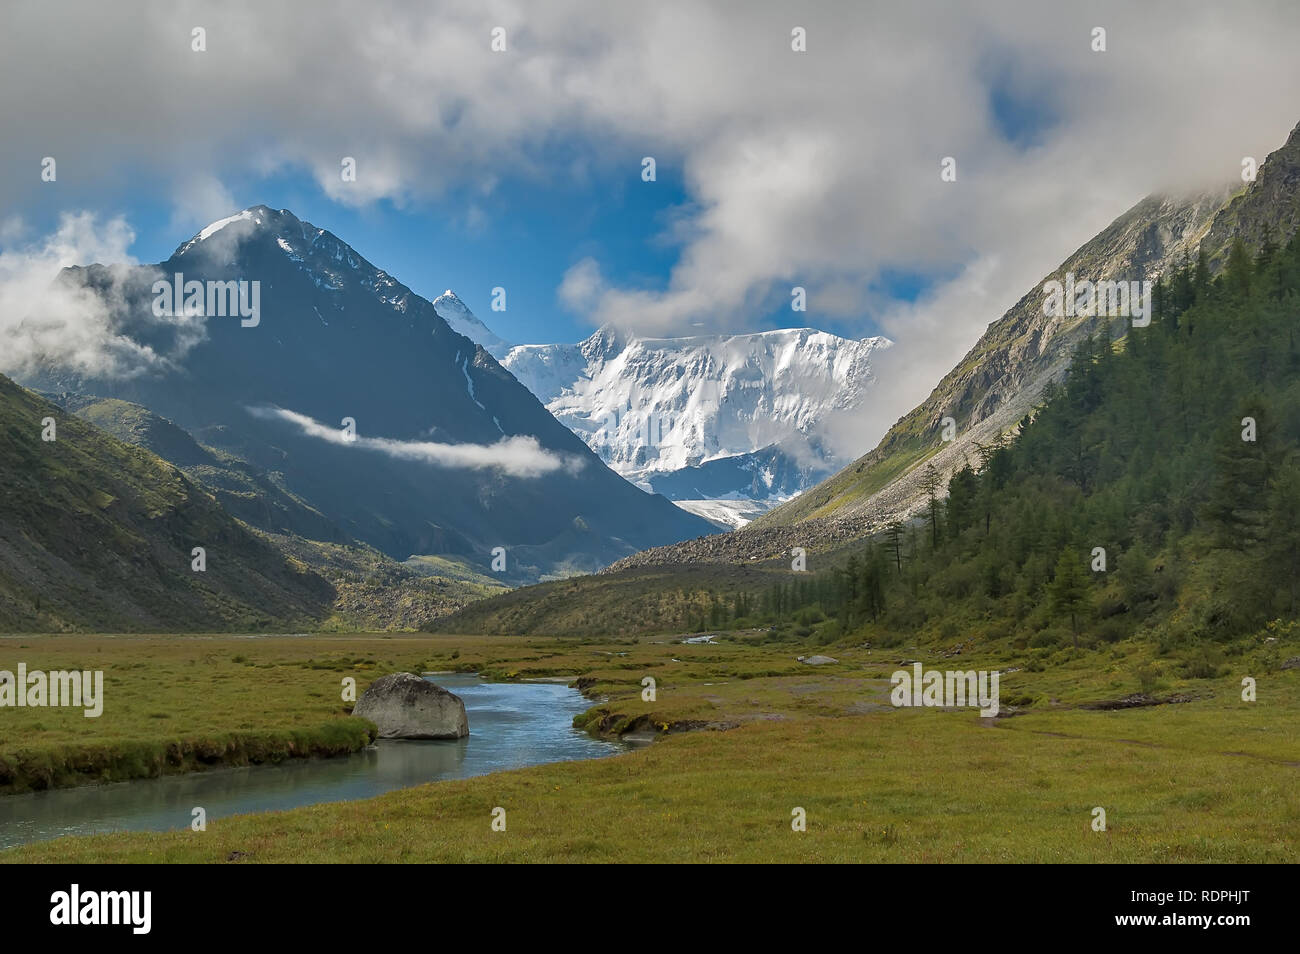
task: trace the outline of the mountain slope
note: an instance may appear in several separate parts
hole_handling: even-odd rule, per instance
[[[1211,270],[1217,273],[1226,263],[1232,239],[1239,234],[1248,248],[1258,249],[1268,241],[1283,245],[1300,227],[1300,123],[1291,132],[1285,144],[1267,157],[1258,170],[1255,182],[1239,190],[1228,205],[1216,216],[1202,244]]]
[[[281,475],[264,472],[232,454],[200,445],[180,427],[143,407],[120,400],[61,395],[42,395],[124,443],[141,447],[176,465],[198,488],[214,497],[226,512],[265,532],[261,536],[293,561],[323,577],[335,590],[333,614],[322,622],[322,628],[372,631],[418,628],[473,601],[506,588],[500,579],[433,557],[422,557],[403,563],[348,537],[328,518],[283,488]]]
[[[927,399],[892,427],[876,448],[819,485],[740,530],[720,536],[647,551],[619,563],[617,567],[693,561],[740,561],[773,557],[793,546],[827,547],[858,539],[890,522],[913,515],[924,504],[926,467],[932,464],[941,483],[968,462],[978,465],[981,445],[993,446],[1011,436],[1024,415],[1031,413],[1047,385],[1062,380],[1077,344],[1110,323],[1101,316],[1048,317],[1043,310],[1045,281],[1063,281],[1067,272],[1092,281],[1159,279],[1204,244],[1215,261],[1223,261],[1228,237],[1240,230],[1244,237],[1264,234],[1266,221],[1275,242],[1290,237],[1300,219],[1296,172],[1300,143],[1294,131],[1285,146],[1261,165],[1257,179],[1226,205],[1233,190],[1228,186],[1184,196],[1151,196],[1141,201],[1077,251],[992,324],[961,362],[941,380]],[[942,418],[951,416],[956,422],[955,440],[942,441]]]
[[[892,494],[878,495],[874,484],[901,465],[914,474],[919,461],[929,460],[945,476],[975,454],[975,441],[995,442],[1029,411],[1048,382],[1060,379],[1078,342],[1102,328],[1107,320],[1099,316],[1047,317],[1043,309],[1043,284],[1052,280],[1064,281],[1067,272],[1096,281],[1157,279],[1198,242],[1226,195],[1226,189],[1188,197],[1153,196],[1137,204],[1069,258],[992,325],[956,367],[943,378],[926,401],[901,419],[874,450],[799,501],[768,516],[767,526],[789,525],[820,517],[886,520],[910,511],[920,502],[914,481],[891,487]],[[947,415],[956,420],[957,438],[946,445],[941,440],[941,419]]]
[[[80,396],[52,396],[55,402],[124,443],[142,447],[181,469],[194,481],[211,493],[228,513],[269,533],[292,534],[316,541],[346,543],[348,539],[330,519],[285,489],[277,475],[265,473],[232,454],[202,446],[180,427],[139,405],[120,400]]]
[[[1042,282],[991,327],[958,366],[942,380],[928,399],[898,422],[873,451],[805,496],[764,517],[764,528],[792,527],[821,520],[875,527],[916,510],[923,498],[919,485],[923,461],[933,463],[941,476],[950,475],[968,459],[977,462],[975,442],[994,443],[1012,430],[1020,418],[1031,410],[1046,384],[1060,380],[1078,343],[1106,325],[1102,317],[1051,318],[1044,316]],[[1224,265],[1232,237],[1239,234],[1249,250],[1259,249],[1267,234],[1275,242],[1286,242],[1300,226],[1300,124],[1284,144],[1261,164],[1256,179],[1227,202],[1232,189],[1227,186],[1187,197],[1154,196],[1145,198],[1043,279],[1063,281],[1066,272],[1095,281],[1110,279],[1159,279],[1203,247],[1212,275]],[[940,417],[953,415],[959,427],[957,439],[945,446],[938,438]]]
[[[0,375],[0,555],[0,629],[7,631],[108,630],[252,630],[312,623],[327,615],[335,593],[329,584],[248,531],[173,466],[145,450],[123,444]],[[206,571],[192,570],[192,548],[206,549]],[[55,420],[56,441],[41,440],[46,417]]]
[[[278,480],[282,491],[329,518],[345,536],[366,542],[400,561],[413,554],[445,554],[487,568],[496,546],[507,549],[506,579],[523,580],[596,568],[640,548],[709,533],[713,526],[629,485],[610,470],[479,345],[452,330],[430,303],[373,265],[335,236],[288,213],[257,206],[206,227],[161,265],[127,270],[96,266],[66,270],[60,278],[94,290],[113,303],[116,332],[160,357],[132,377],[76,374],[59,367],[43,367],[28,375],[27,382],[46,391],[120,399],[144,406],[192,434],[200,444],[233,454]],[[256,319],[191,315],[177,303],[158,309],[154,283],[179,276],[187,283],[250,282],[258,282],[261,310]],[[355,441],[342,431],[344,419],[355,421]]]

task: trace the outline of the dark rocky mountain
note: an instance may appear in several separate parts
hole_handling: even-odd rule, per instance
[[[607,467],[481,347],[451,329],[430,303],[376,267],[334,235],[281,210],[256,206],[205,228],[160,265],[127,269],[97,265],[66,270],[59,279],[94,289],[111,306],[115,331],[154,357],[131,376],[90,375],[44,366],[24,382],[61,395],[118,399],[141,405],[186,431],[202,446],[230,453],[275,480],[278,492],[320,516],[344,535],[367,543],[399,560],[414,554],[441,554],[482,568],[490,565],[494,547],[506,548],[507,578],[521,580],[593,570],[634,551],[712,532],[714,526],[630,485]],[[262,529],[285,532],[284,510],[273,508],[263,519],[250,510],[240,514]],[[355,439],[344,431],[344,419],[354,421]]]

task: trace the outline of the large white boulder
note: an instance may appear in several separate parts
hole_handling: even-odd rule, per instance
[[[458,739],[469,735],[468,722],[464,703],[458,696],[412,673],[402,672],[381,677],[370,685],[355,705],[353,715],[368,719],[377,725],[380,739]]]

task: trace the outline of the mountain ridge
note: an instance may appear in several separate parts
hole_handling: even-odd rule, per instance
[[[579,438],[561,424],[480,345],[453,330],[429,302],[360,255],[338,237],[291,214],[258,205],[218,221],[180,245],[173,257],[158,265],[128,268],[94,265],[63,270],[58,280],[81,286],[111,304],[114,333],[159,356],[154,365],[126,377],[47,364],[26,375],[24,382],[40,391],[125,400],[171,420],[202,444],[231,453],[266,473],[281,473],[286,490],[335,522],[346,537],[372,545],[399,561],[416,554],[446,554],[488,568],[498,546],[509,552],[505,579],[520,581],[596,568],[647,545],[709,533],[714,526],[632,486],[607,469]],[[256,322],[161,309],[151,300],[155,281],[178,282],[208,284],[257,282],[260,313]],[[350,419],[356,441],[341,433]]]
[[[993,446],[1010,436],[1049,384],[1059,383],[1068,371],[1071,352],[1080,341],[1110,325],[1098,315],[1048,318],[1043,310],[1043,284],[1072,272],[1093,281],[1156,279],[1203,247],[1213,272],[1223,269],[1231,239],[1239,234],[1251,249],[1266,240],[1285,241],[1300,227],[1300,128],[1297,124],[1284,144],[1262,163],[1253,182],[1176,195],[1154,194],[1139,201],[1066,259],[988,328],[963,359],[941,379],[926,399],[892,426],[876,447],[822,483],[744,527],[716,537],[653,548],[614,563],[608,573],[631,567],[697,562],[742,562],[775,558],[793,547],[828,548],[861,538],[895,520],[907,520],[924,505],[926,465],[933,465],[940,485],[967,462],[977,465],[981,446]],[[952,416],[958,432],[952,442],[941,441],[942,419]]]
[[[826,434],[835,417],[854,413],[868,401],[875,380],[871,358],[891,343],[881,336],[852,340],[807,327],[718,335],[643,337],[606,325],[578,344],[516,345],[507,354],[502,364],[538,397],[558,420],[579,435],[611,468],[639,486],[687,503],[703,499],[747,499],[760,510],[793,496],[842,464]]]

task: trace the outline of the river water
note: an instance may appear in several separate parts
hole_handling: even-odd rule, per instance
[[[204,807],[209,821],[231,815],[287,809],[308,804],[367,798],[392,790],[439,780],[461,778],[543,763],[601,757],[626,750],[625,745],[597,740],[571,727],[572,718],[592,705],[577,691],[556,683],[486,683],[469,674],[430,676],[439,685],[461,696],[466,706],[471,736],[459,741],[383,741],[351,756],[328,759],[293,759],[277,765],[224,768],[195,773],[0,797],[0,848],[59,836],[125,830],[158,831],[190,827],[194,807]]]

